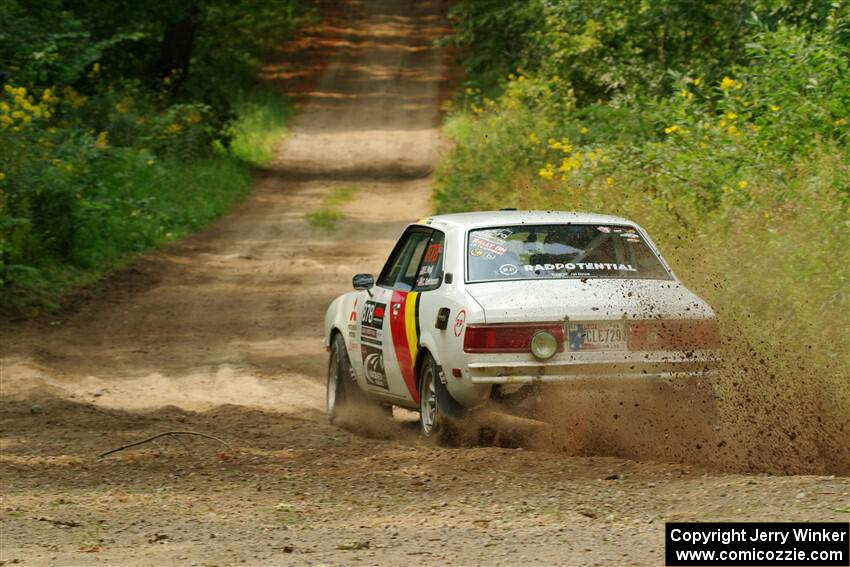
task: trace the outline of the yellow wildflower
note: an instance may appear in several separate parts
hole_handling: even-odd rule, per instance
[[[554,176],[554,168],[552,164],[547,163],[545,167],[540,169],[538,173],[539,177],[547,180],[551,180]]]
[[[560,149],[561,147],[561,143],[553,138],[549,138],[548,143],[549,147],[553,149]]]
[[[685,89],[681,89],[679,95],[684,98],[686,98],[688,95],[689,94],[687,90]]]
[[[779,111],[781,107],[777,105],[771,105],[770,104],[769,109],[774,112]]]
[[[845,125],[847,122],[848,121],[844,118],[838,118],[834,123],[835,126],[838,127]]]
[[[77,108],[82,106],[87,102],[87,98],[79,94],[76,90],[71,87],[63,87],[62,92],[63,96],[72,107]]]
[[[728,127],[727,132],[731,135],[736,135],[740,132],[739,131],[735,124],[733,124]]]
[[[0,172],[0,181],[1,181],[5,180],[6,176],[7,175],[3,172]]]
[[[741,189],[746,189],[748,185],[748,183],[746,180],[742,180],[738,182],[738,187]]]
[[[538,145],[540,144],[540,140],[537,134],[532,132],[529,136],[529,141],[534,145]]]
[[[576,155],[569,157],[565,157],[559,167],[559,171],[565,174],[574,169],[578,169],[581,165],[581,154],[577,153]]]
[[[125,96],[115,105],[115,109],[118,113],[123,114],[129,110],[133,103],[133,99],[129,96]]]
[[[665,134],[671,134],[679,130],[679,126],[677,125],[673,125],[665,128],[664,129]]]
[[[0,101],[0,110],[4,113],[8,113],[10,110],[10,106],[4,101]]]
[[[729,77],[728,76],[724,76],[724,77],[720,83],[720,88],[723,90],[727,90],[732,89],[735,85],[735,81]]]
[[[732,112],[728,112],[726,115],[726,117],[730,120],[736,120],[738,116],[736,113]]]
[[[701,84],[702,80],[701,78],[697,78],[693,80],[693,84],[698,87]]]
[[[614,185],[614,179],[611,177],[607,177],[606,180],[608,187],[613,187]]]
[[[588,131],[588,129],[587,128],[582,126],[580,129],[580,133],[582,134],[586,134]]]
[[[108,131],[101,131],[97,136],[95,143],[95,147],[99,150],[104,151],[109,149]]]

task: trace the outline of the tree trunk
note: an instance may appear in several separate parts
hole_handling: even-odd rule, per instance
[[[182,7],[182,14],[167,24],[161,49],[159,66],[161,77],[169,79],[172,93],[178,92],[187,79],[189,71],[197,25],[198,6],[195,0],[188,0]]]

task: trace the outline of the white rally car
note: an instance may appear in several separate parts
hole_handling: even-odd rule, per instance
[[[713,310],[675,277],[644,230],[627,219],[593,214],[504,210],[428,217],[405,228],[376,281],[370,273],[353,276],[354,291],[339,296],[330,304],[325,317],[323,340],[330,353],[327,389],[327,411],[332,422],[357,403],[404,407],[419,411],[422,434],[429,437],[445,431],[450,423],[491,400],[521,399],[542,384],[578,379],[631,378],[642,380],[656,378],[684,379],[714,371],[720,337]]]

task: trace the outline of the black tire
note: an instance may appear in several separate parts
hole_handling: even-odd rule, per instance
[[[456,442],[458,430],[454,421],[440,407],[438,391],[443,386],[439,382],[440,378],[437,365],[431,354],[426,354],[419,367],[418,375],[419,389],[420,432],[423,437],[434,441],[440,444],[451,444]]]
[[[326,408],[329,421],[333,424],[337,423],[343,418],[350,415],[356,404],[362,397],[349,359],[343,337],[338,333],[333,336],[329,360],[326,396]]]

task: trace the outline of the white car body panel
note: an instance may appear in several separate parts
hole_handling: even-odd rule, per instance
[[[465,353],[464,335],[469,325],[523,323],[641,320],[648,319],[713,320],[713,310],[675,277],[646,233],[632,222],[622,218],[582,213],[500,211],[434,216],[407,227],[438,230],[444,234],[441,281],[436,289],[420,292],[376,286],[370,290],[347,292],[332,302],[325,317],[324,343],[329,346],[334,332],[342,333],[359,386],[374,399],[414,409],[418,408],[415,365],[421,354],[428,351],[442,370],[441,378],[452,397],[467,409],[488,402],[492,388],[506,385],[564,381],[582,378],[677,378],[710,373],[718,357],[715,350],[576,352],[565,349],[546,361],[537,360],[530,352],[496,353]],[[598,278],[497,281],[466,283],[467,236],[470,230],[504,225],[596,224],[634,227],[671,276],[669,280]],[[373,336],[378,329],[364,331],[364,318],[369,316],[367,305],[384,305],[385,310],[379,337]],[[367,357],[374,364],[380,351],[386,383],[363,364]],[[447,328],[437,329],[437,314],[441,308],[450,309]]]
[[[699,319],[714,315],[706,303],[689,291],[680,282],[657,280],[583,279],[495,282],[478,283],[469,286],[470,293],[484,307],[486,323],[503,323],[525,320],[534,322],[573,320],[600,320],[662,318],[682,318]]]

